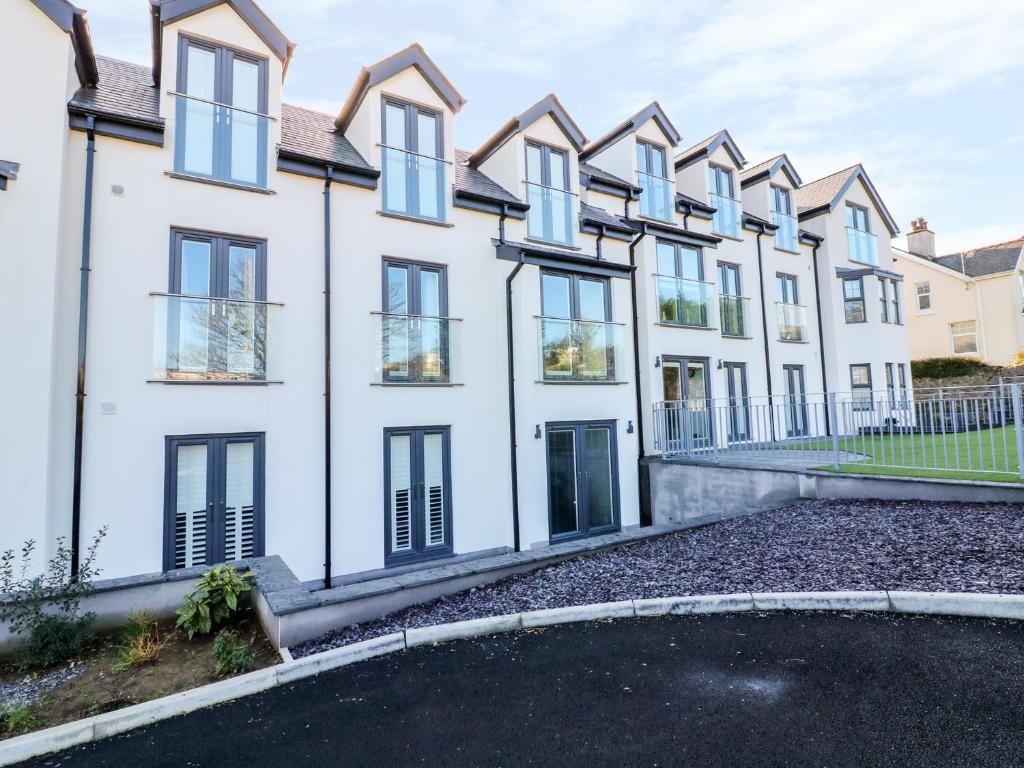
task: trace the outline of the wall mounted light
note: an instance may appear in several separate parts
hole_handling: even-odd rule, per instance
[[[535,436],[534,434],[535,439],[542,439],[542,434],[541,427],[538,423],[535,428]]]
[[[723,369],[723,362],[720,360],[719,360],[716,367],[718,371]]]
[[[634,432],[634,426],[632,421],[630,420],[627,424],[627,434],[633,434]]]
[[[655,362],[655,368],[660,368],[661,366],[661,359],[660,355],[656,357]]]

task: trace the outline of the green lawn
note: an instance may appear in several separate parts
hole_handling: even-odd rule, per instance
[[[880,435],[841,438],[838,443],[841,451],[872,456],[872,464],[842,464],[839,471],[871,474],[884,474],[919,477],[938,477],[1009,482],[1020,482],[1014,427],[1000,427],[950,435]],[[797,449],[824,451],[832,450],[831,438],[802,443]],[[822,469],[835,469],[832,465]]]

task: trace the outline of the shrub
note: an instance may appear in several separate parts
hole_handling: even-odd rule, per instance
[[[9,734],[14,734],[32,727],[35,722],[35,718],[24,704],[17,704],[4,707],[0,707],[0,724]]]
[[[251,589],[254,576],[251,572],[239,573],[230,563],[217,566],[203,575],[200,583],[190,596],[186,596],[183,607],[177,611],[178,617],[176,627],[185,629],[190,640],[196,634],[209,634],[214,627],[228,619],[230,615],[238,609],[238,598]]]
[[[40,575],[28,577],[36,542],[28,540],[20,551],[21,565],[16,568],[15,550],[8,550],[0,556],[0,594],[4,595],[0,607],[0,622],[6,623],[12,634],[28,636],[22,654],[28,666],[47,666],[68,660],[92,639],[93,614],[79,614],[80,601],[93,590],[92,581],[100,572],[95,565],[96,552],[107,531],[106,526],[97,532],[79,565],[79,573],[73,578],[70,573],[71,551],[63,537],[58,538],[56,551]]]
[[[228,675],[238,674],[250,671],[252,664],[252,640],[244,640],[235,630],[223,630],[214,638],[213,651],[216,662],[215,673],[218,677]]]
[[[992,373],[997,369],[984,363],[977,359],[968,357],[951,357],[947,358],[929,358],[910,362],[913,378],[939,379],[950,378],[980,374]]]
[[[118,658],[111,671],[118,673],[133,667],[155,662],[161,652],[170,641],[170,636],[161,636],[158,620],[146,613],[129,614],[129,624],[122,632],[123,644],[119,650]]]

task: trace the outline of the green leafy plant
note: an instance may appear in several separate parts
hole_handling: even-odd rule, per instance
[[[938,379],[951,378],[980,374],[993,373],[996,369],[974,358],[966,357],[950,357],[946,358],[930,358],[912,361],[911,370],[914,378]]]
[[[227,629],[218,633],[213,642],[213,654],[216,660],[215,675],[220,676],[238,674],[250,671],[252,664],[252,640],[243,639],[236,631]]]
[[[20,704],[0,707],[0,723],[8,733],[15,734],[28,729],[34,725],[35,719],[27,706]]]
[[[0,622],[5,623],[12,634],[27,636],[22,654],[28,666],[44,667],[65,661],[83,648],[92,639],[94,614],[80,614],[80,601],[93,591],[93,581],[100,572],[95,563],[98,548],[107,531],[105,526],[97,532],[79,565],[78,575],[71,577],[72,552],[64,537],[57,538],[57,547],[42,573],[30,577],[32,559],[36,546],[35,540],[28,540],[20,551],[20,567],[14,550],[7,550],[0,557]]]
[[[196,634],[209,634],[213,628],[228,619],[232,613],[238,610],[239,597],[250,590],[255,577],[251,572],[239,573],[231,564],[222,564],[203,574],[200,584],[184,601],[184,606],[177,611],[178,617],[176,626],[185,630],[190,640]]]
[[[139,613],[129,614],[129,623],[122,633],[122,645],[119,650],[118,657],[111,670],[115,673],[119,673],[131,668],[155,662],[161,652],[171,640],[170,635],[161,634],[159,623],[151,614]]]

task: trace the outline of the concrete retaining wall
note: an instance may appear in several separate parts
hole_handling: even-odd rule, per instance
[[[755,511],[781,507],[805,499],[857,499],[1024,503],[1024,487],[990,482],[973,482],[844,474],[786,468],[758,468],[721,461],[717,463],[658,459],[644,459],[641,466],[650,488],[651,515],[655,525],[684,523],[698,519],[721,519]]]

